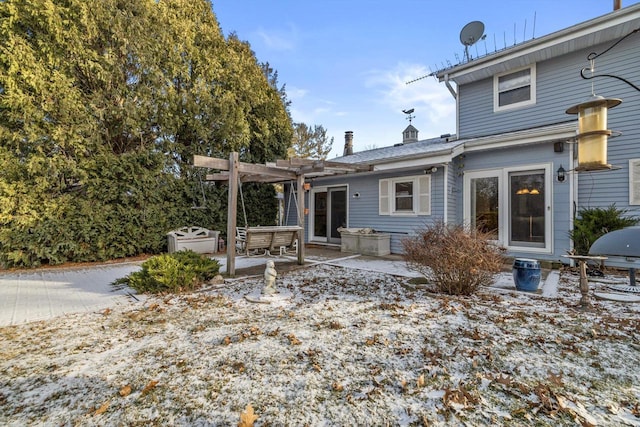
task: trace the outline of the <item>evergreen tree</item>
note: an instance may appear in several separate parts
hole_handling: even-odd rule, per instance
[[[315,124],[312,128],[304,123],[293,123],[294,132],[292,145],[288,152],[289,157],[309,158],[318,159],[326,159],[332,148],[334,138],[329,139],[323,126]]]
[[[280,94],[269,82],[248,44],[232,37],[225,41],[208,0],[157,0],[87,2],[83,0],[8,0],[0,2],[0,263],[7,265],[32,265],[70,261],[91,261],[162,251],[166,245],[165,232],[183,225],[197,225],[223,230],[226,216],[226,188],[201,183],[204,172],[191,167],[193,154],[226,157],[230,151],[241,151],[244,161],[262,162],[284,156],[292,138],[291,122]],[[262,208],[266,221],[276,214]],[[208,209],[192,210],[194,203]]]

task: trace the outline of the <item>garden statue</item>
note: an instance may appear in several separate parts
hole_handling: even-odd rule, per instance
[[[275,284],[277,276],[277,272],[275,269],[275,265],[273,260],[268,260],[266,266],[264,276],[265,281],[264,286],[262,290],[262,295],[273,295],[278,293]]]

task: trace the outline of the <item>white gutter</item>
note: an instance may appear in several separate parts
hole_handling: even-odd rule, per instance
[[[530,129],[523,131],[517,131],[505,134],[501,134],[458,141],[464,141],[464,152],[470,152],[484,150],[488,148],[494,149],[497,148],[503,148],[511,146],[533,144],[541,142],[547,142],[559,140],[570,140],[575,138],[576,128],[575,122],[570,122],[559,125],[555,125],[543,128]]]
[[[410,159],[398,160],[386,163],[374,164],[373,167],[373,171],[380,171],[410,168],[445,164],[452,161],[453,156],[451,150],[447,154],[443,154],[417,158],[414,157]]]

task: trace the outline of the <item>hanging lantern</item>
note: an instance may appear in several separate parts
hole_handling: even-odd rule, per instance
[[[601,96],[593,95],[589,99],[566,110],[567,114],[578,114],[578,166],[574,169],[579,172],[586,171],[595,171],[611,169],[611,165],[607,163],[607,139],[613,132],[607,129],[607,114],[608,108],[612,108],[620,104],[623,100],[612,98],[605,98]]]

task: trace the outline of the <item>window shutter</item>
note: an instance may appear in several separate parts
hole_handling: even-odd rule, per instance
[[[379,215],[390,215],[390,200],[391,202],[390,193],[390,179],[383,179],[379,181]]]
[[[629,205],[640,205],[640,159],[629,159]]]
[[[418,215],[431,215],[431,196],[430,192],[431,188],[431,175],[426,175],[419,178],[418,191]]]

